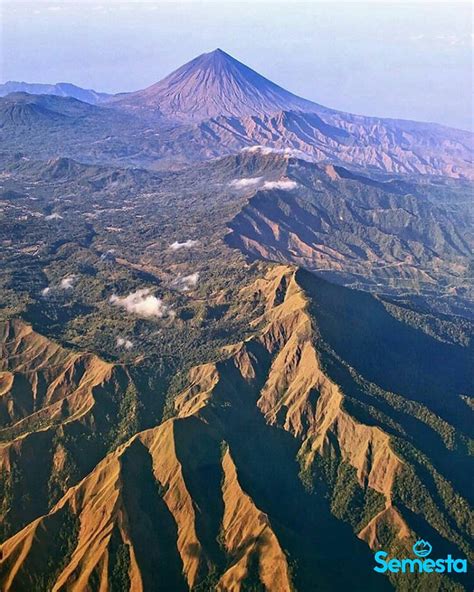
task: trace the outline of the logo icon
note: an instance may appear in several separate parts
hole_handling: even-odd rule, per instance
[[[432,550],[432,545],[427,541],[420,539],[413,545],[413,550],[414,554],[418,556],[423,558],[429,556]]]

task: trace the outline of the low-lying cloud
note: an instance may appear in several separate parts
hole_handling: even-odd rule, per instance
[[[170,306],[166,305],[161,299],[151,294],[150,288],[143,288],[131,293],[124,297],[120,297],[114,294],[110,297],[110,303],[115,306],[122,307],[130,313],[147,318],[152,317],[160,318],[167,317],[173,317],[174,313]]]
[[[263,190],[292,190],[298,187],[298,183],[294,181],[290,180],[282,180],[278,181],[266,181],[262,187]]]
[[[199,271],[194,273],[186,276],[179,276],[173,281],[173,285],[179,290],[184,291],[188,291],[193,288],[197,286],[199,279]]]
[[[59,285],[59,288],[64,290],[68,290],[73,288],[74,283],[78,276],[74,275],[69,275],[62,279]]]
[[[235,179],[230,182],[229,186],[235,189],[245,189],[254,187],[260,184],[263,178],[261,177],[256,177],[254,178],[247,178]]]
[[[193,240],[189,239],[183,242],[176,241],[171,244],[169,248],[174,251],[176,251],[182,249],[188,249],[198,245],[200,241],[196,240]]]
[[[61,280],[59,284],[46,287],[41,291],[41,296],[46,297],[50,296],[54,293],[56,293],[61,290],[71,290],[74,286],[74,284],[77,279],[77,275],[72,274],[67,276],[66,276]]]
[[[255,146],[247,147],[241,149],[241,152],[252,153],[259,153],[263,155],[275,154],[289,157],[293,157],[310,162],[314,162],[309,155],[302,151],[297,149],[288,147],[280,149],[259,145]]]
[[[45,216],[45,220],[56,220],[63,219],[63,218],[60,214],[56,213],[52,213],[52,214]]]
[[[117,337],[116,342],[116,347],[118,348],[122,348],[126,350],[129,350],[133,348],[134,344],[133,342],[128,339],[121,337]]]
[[[280,151],[273,149],[273,148],[261,145],[255,145],[253,146],[245,147],[241,149],[241,152],[248,153],[255,153],[259,152],[265,155],[268,154],[274,153],[278,153]]]

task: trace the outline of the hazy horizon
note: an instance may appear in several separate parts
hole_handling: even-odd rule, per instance
[[[0,78],[2,83],[10,80],[44,83],[70,82],[79,86],[105,92],[125,92],[147,87],[198,55],[219,47],[264,76],[295,94],[335,109],[367,115],[435,122],[459,128],[472,129],[472,10],[469,4],[405,3],[346,3],[341,11],[341,3],[215,2],[136,2],[46,1],[35,2],[4,2],[1,7],[2,31]]]

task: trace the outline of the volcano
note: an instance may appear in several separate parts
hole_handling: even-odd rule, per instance
[[[98,150],[111,151],[122,165],[126,158],[132,166],[158,166],[163,169],[178,162],[193,162],[230,154],[246,148],[262,146],[273,150],[294,152],[316,162],[323,162],[356,169],[361,173],[416,176],[423,175],[472,179],[473,134],[467,131],[454,129],[434,123],[425,123],[352,114],[329,108],[295,95],[274,83],[220,49],[197,57],[148,88],[129,93],[121,93],[93,105],[67,97],[44,95],[33,97],[25,93],[12,94],[0,99],[0,127],[3,131],[2,144],[10,143],[16,150],[31,151],[36,158],[39,152],[48,159],[58,156],[58,143],[63,145],[69,156],[88,161],[96,159]],[[21,140],[16,131],[21,124]]]
[[[181,120],[197,121],[220,116],[242,117],[252,115],[271,114],[286,110],[292,110],[310,112],[325,110],[324,107],[295,95],[267,79],[220,49],[208,53],[202,54],[179,68],[160,81],[147,88],[136,92],[119,95],[112,99],[112,103],[135,110],[155,110],[168,117]]]

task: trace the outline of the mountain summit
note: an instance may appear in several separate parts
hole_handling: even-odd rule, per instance
[[[285,110],[315,111],[322,108],[316,104],[295,95],[270,81],[219,48],[209,53],[202,54],[179,68],[157,83],[145,89],[116,97],[113,102],[134,110],[151,109],[160,111],[163,115],[182,120],[202,120],[222,115],[237,117],[259,114],[270,114]]]

